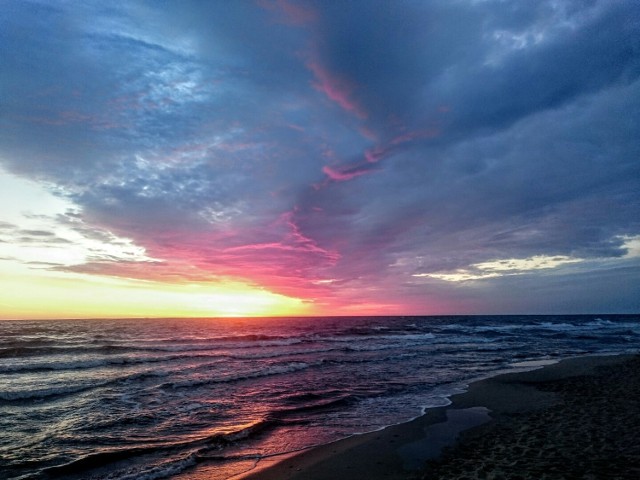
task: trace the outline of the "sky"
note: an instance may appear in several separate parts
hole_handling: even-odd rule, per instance
[[[2,0],[0,18],[0,318],[134,317],[147,316],[390,315],[640,312],[640,3],[635,0],[363,0],[128,1],[124,2]]]

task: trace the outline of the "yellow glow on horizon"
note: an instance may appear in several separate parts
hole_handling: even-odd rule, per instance
[[[0,169],[0,192],[3,202],[3,210],[0,219],[0,319],[158,317],[212,317],[304,315],[311,311],[313,305],[298,298],[288,297],[245,283],[229,280],[194,283],[171,283],[75,273],[54,269],[98,261],[129,261],[145,263],[155,260],[146,255],[145,249],[108,231],[87,225],[75,215],[81,210],[69,200],[53,194],[46,185],[18,177]]]
[[[298,298],[289,297],[248,285],[231,281],[204,283],[176,284],[59,272],[35,271],[7,262],[0,262],[0,319],[104,318],[157,317],[216,317],[304,315],[310,311],[311,305]]]

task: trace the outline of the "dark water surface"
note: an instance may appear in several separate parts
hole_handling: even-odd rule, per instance
[[[0,479],[154,479],[188,476],[202,465],[222,480],[249,468],[261,457],[294,450],[405,421],[421,414],[424,408],[447,404],[447,396],[461,390],[466,382],[508,369],[530,367],[535,364],[575,355],[636,352],[640,343],[640,315],[586,315],[574,316],[377,317],[272,319],[189,319],[22,321],[0,322]]]

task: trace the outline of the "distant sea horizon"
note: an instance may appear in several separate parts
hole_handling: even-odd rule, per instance
[[[298,450],[410,420],[422,414],[426,409],[448,404],[450,395],[463,391],[471,381],[508,371],[531,369],[572,356],[636,353],[640,342],[640,314],[450,315],[161,318],[0,320],[0,477],[12,480],[64,478],[71,479],[135,479],[188,478],[205,467],[210,480],[224,480],[253,468],[259,459]]]
[[[640,312],[629,311],[615,312],[560,313],[556,312],[548,313],[449,313],[418,314],[372,315],[357,314],[351,315],[339,314],[333,315],[329,314],[263,315],[235,315],[213,316],[208,315],[194,316],[116,316],[94,317],[89,316],[51,317],[22,317],[0,318],[0,322],[5,321],[13,322],[18,321],[94,321],[111,320],[115,321],[122,320],[128,321],[141,320],[207,320],[262,319],[266,320],[273,319],[307,319],[311,318],[320,319],[331,319],[342,318],[346,319],[357,318],[409,318],[413,317],[426,318],[461,317],[562,317],[605,316],[640,316]]]

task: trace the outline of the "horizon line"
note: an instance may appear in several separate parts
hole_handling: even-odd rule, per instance
[[[74,317],[52,318],[0,318],[0,322],[9,321],[69,321],[76,320],[89,321],[112,320],[214,320],[269,319],[295,319],[318,318],[383,318],[406,317],[412,318],[425,317],[481,317],[485,316],[502,317],[506,317],[521,316],[525,317],[538,316],[546,317],[555,316],[589,316],[593,315],[612,316],[625,316],[640,315],[640,312],[590,312],[588,313],[472,313],[466,314],[462,313],[450,314],[412,314],[368,315],[278,315],[256,316],[169,316],[165,317],[155,316],[107,317]]]

